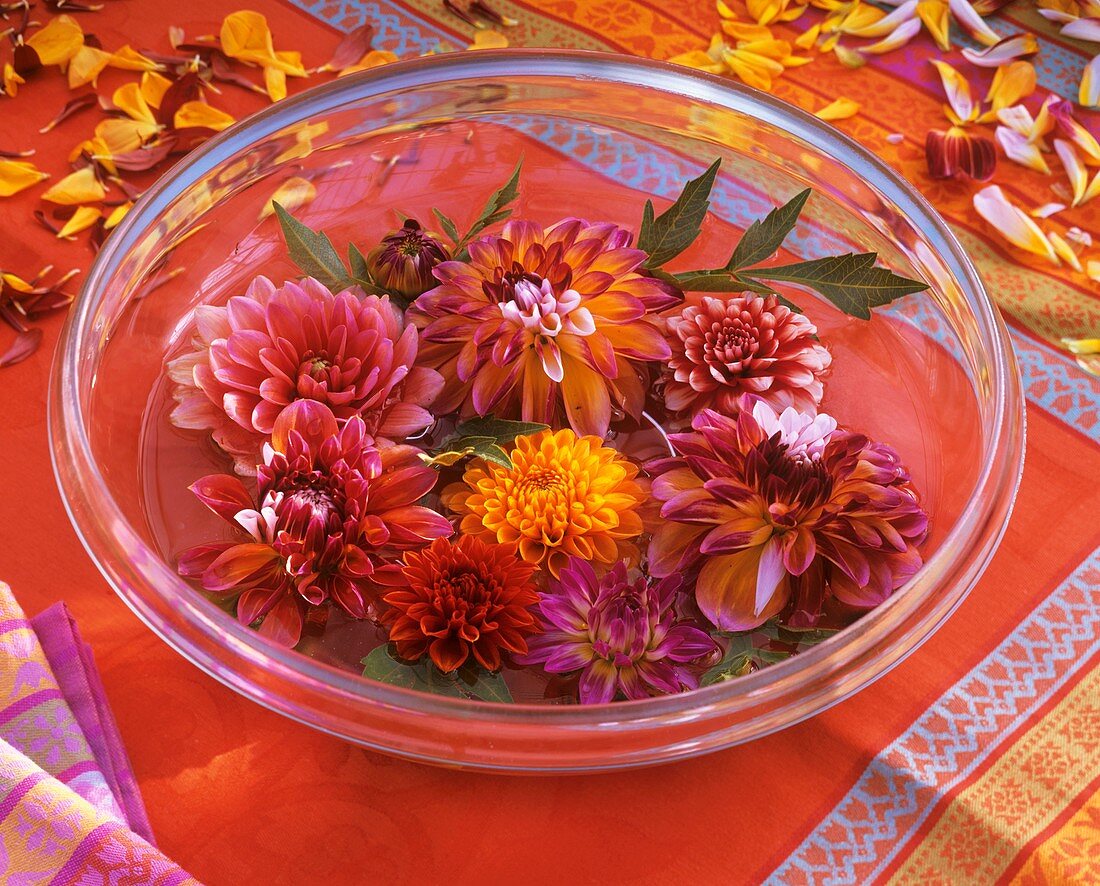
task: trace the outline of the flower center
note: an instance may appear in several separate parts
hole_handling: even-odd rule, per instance
[[[286,499],[287,503],[309,508],[313,516],[327,523],[329,517],[339,512],[339,507],[329,490],[313,487],[305,487],[297,490],[289,494]]]
[[[540,468],[533,469],[525,475],[520,484],[520,490],[525,492],[538,490],[545,491],[551,489],[564,492],[567,486],[567,482],[561,471],[553,468]]]
[[[544,278],[534,282],[526,276],[513,284],[511,299],[500,303],[501,315],[514,324],[522,327],[534,335],[554,338],[563,332],[586,337],[596,331],[594,321],[589,309],[581,306],[582,296],[575,289],[566,289],[561,295],[556,295],[550,282]]]
[[[706,352],[714,359],[723,363],[741,362],[758,350],[758,342],[752,330],[748,329],[740,322],[727,320],[714,323],[706,335]]]
[[[324,352],[315,352],[309,351],[304,354],[298,373],[320,380],[327,376],[329,370],[335,365],[331,356]]]

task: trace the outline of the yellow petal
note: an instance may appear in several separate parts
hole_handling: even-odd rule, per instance
[[[203,101],[191,101],[185,103],[176,111],[172,125],[177,129],[191,127],[208,128],[218,132],[235,123],[235,118],[225,112],[215,108]]]
[[[859,52],[838,44],[834,49],[834,53],[840,63],[850,69],[858,69],[866,64],[866,58]]]
[[[915,18],[916,2],[905,2],[889,14],[858,24],[846,19],[842,22],[843,29],[848,35],[869,38],[883,37],[892,33],[899,27],[907,22],[916,21],[918,30],[920,26],[919,20]]]
[[[1009,201],[999,186],[989,185],[973,195],[973,204],[979,215],[988,222],[994,231],[1015,246],[1048,259],[1053,264],[1059,263],[1054,249],[1048,238],[1032,219],[1022,210]]]
[[[717,11],[720,17],[724,19],[734,19],[737,17],[735,12],[722,0],[716,0]]]
[[[342,77],[360,71],[367,70],[387,64],[396,62],[398,58],[395,53],[385,50],[371,50],[356,64],[342,70],[337,76]]]
[[[87,206],[80,206],[56,235],[58,239],[68,239],[92,226],[102,216],[99,208]]]
[[[672,63],[707,72],[719,74],[725,71],[724,63],[714,61],[707,52],[700,50],[694,50],[668,59]]]
[[[132,120],[155,124],[156,119],[145,99],[141,86],[137,83],[128,83],[115,90],[112,96],[112,103],[129,116]]]
[[[154,122],[124,118],[109,118],[97,124],[94,131],[96,138],[105,146],[107,154],[120,154],[136,150],[157,134],[163,128]]]
[[[498,49],[507,48],[509,44],[508,39],[504,35],[490,29],[479,30],[475,35],[473,43],[466,48],[469,50]]]
[[[1100,338],[1089,338],[1081,339],[1061,338],[1062,342],[1070,352],[1076,355],[1100,354]],[[1090,264],[1100,264],[1093,260]]]
[[[95,83],[100,73],[107,65],[112,55],[100,49],[83,44],[70,61],[67,71],[68,85],[71,90],[89,83]]]
[[[23,293],[29,293],[33,291],[34,285],[24,280],[20,277],[12,273],[6,272],[0,272],[0,290],[5,285],[14,290]]]
[[[109,66],[117,69],[148,72],[163,70],[163,66],[139,53],[129,45],[125,45],[110,55]]]
[[[766,39],[772,39],[773,35],[769,27],[753,23],[728,20],[722,22],[721,26],[724,33],[736,40],[744,40],[748,41]]]
[[[808,51],[813,47],[821,30],[820,24],[814,24],[795,39],[794,44],[799,48]]]
[[[1023,135],[1017,131],[1007,126],[998,126],[995,133],[995,138],[1000,145],[1007,158],[1014,162],[1032,169],[1044,174],[1050,174],[1050,170],[1040,150]]]
[[[0,197],[6,197],[11,196],[48,178],[49,174],[39,171],[32,163],[24,161],[0,158]]]
[[[1079,272],[1084,270],[1075,252],[1070,245],[1056,232],[1050,231],[1047,236],[1057,255],[1074,269]]]
[[[1026,61],[1016,61],[997,68],[985,100],[993,105],[991,113],[995,116],[1001,109],[1016,105],[1023,99],[1031,95],[1036,87],[1036,72],[1034,66]]]
[[[948,52],[951,48],[949,38],[949,25],[950,19],[948,3],[943,0],[919,0],[916,13],[927,29],[941,50]]]
[[[67,15],[60,15],[51,19],[45,26],[31,34],[25,42],[34,49],[43,65],[62,65],[72,59],[84,44],[84,35],[81,27],[76,20]]]
[[[273,203],[278,203],[289,212],[292,212],[313,200],[316,195],[316,188],[310,180],[300,177],[292,177],[283,182],[275,191],[261,212],[259,218],[263,220],[274,214]]]
[[[1061,139],[1054,139],[1054,148],[1066,172],[1073,195],[1072,205],[1076,206],[1085,201],[1088,184],[1088,174],[1073,144]]]
[[[957,123],[972,122],[978,115],[978,108],[973,101],[968,82],[950,64],[937,60],[930,60],[939,73],[950,107],[958,118]]]
[[[285,98],[287,94],[286,77],[286,73],[282,70],[273,66],[268,66],[264,68],[264,77],[265,87],[271,101],[276,102]]]
[[[11,63],[4,63],[2,71],[2,81],[0,81],[0,91],[13,98],[18,92],[18,86],[26,82],[15,70]]]
[[[882,54],[892,51],[906,44],[921,31],[921,22],[917,17],[903,23],[882,39],[870,45],[860,47],[860,53]]]
[[[751,55],[739,56],[735,53],[728,53],[725,60],[731,71],[749,86],[766,91],[770,91],[772,87],[773,77],[779,75],[774,71],[750,61],[752,59],[757,59],[761,57]],[[780,74],[783,70],[782,65],[778,65]]]
[[[843,33],[864,32],[868,29],[872,29],[888,16],[883,10],[865,3],[856,3],[840,24],[838,29]]]
[[[52,185],[42,196],[43,200],[64,205],[71,205],[102,201],[106,195],[106,191],[96,176],[92,167],[88,166],[74,172]]]
[[[172,81],[158,73],[149,71],[143,74],[140,85],[141,94],[148,106],[159,108],[165,92],[171,87]]]
[[[104,224],[105,230],[111,230],[121,221],[132,207],[133,203],[128,201],[114,208],[114,209],[107,218]]]
[[[860,107],[858,103],[850,99],[841,97],[836,99],[828,105],[815,112],[815,116],[823,120],[830,121],[847,119],[856,115],[859,111]]]
[[[1096,54],[1085,67],[1083,72],[1079,90],[1079,102],[1082,107],[1100,109],[1100,54]]]
[[[783,9],[786,4],[780,0],[746,0],[746,8],[750,17],[760,24],[765,25],[774,20]]]
[[[1100,282],[1100,260],[1089,260],[1086,265],[1086,272],[1090,279]]]
[[[267,64],[275,61],[275,57],[272,36],[265,16],[254,11],[242,10],[230,14],[224,19],[220,31],[220,42],[222,50],[229,57],[258,64]]]

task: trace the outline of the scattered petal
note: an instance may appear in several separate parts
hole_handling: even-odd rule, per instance
[[[952,127],[946,132],[934,129],[928,133],[925,145],[926,159],[930,176],[937,179],[951,178],[961,174],[977,181],[988,181],[992,176],[996,166],[996,154],[993,143],[983,136],[973,135],[958,127]]]
[[[979,108],[972,99],[969,83],[950,64],[937,60],[930,60],[938,72],[949,103],[949,108],[945,108],[953,123],[957,125],[974,121],[978,116]]]
[[[67,70],[68,85],[71,90],[87,84],[95,84],[99,75],[111,59],[110,53],[88,45],[82,45],[69,62]]]
[[[815,112],[815,116],[822,120],[829,121],[847,119],[856,115],[859,111],[860,107],[858,103],[848,98],[841,97],[836,99],[828,105]]]
[[[973,204],[979,215],[988,222],[994,231],[1013,245],[1032,253],[1043,257],[1055,265],[1059,263],[1054,249],[1047,237],[1032,219],[1021,209],[1010,202],[999,186],[991,185],[984,188],[973,196]]]
[[[1018,34],[1001,40],[983,50],[977,51],[965,46],[961,51],[962,56],[975,66],[995,68],[1014,60],[1034,55],[1039,51],[1038,39],[1033,34]]]
[[[145,98],[141,86],[137,83],[128,83],[115,90],[112,96],[112,102],[115,107],[129,116],[132,120],[146,122],[152,124],[156,124],[156,119]]]
[[[987,46],[993,46],[1001,40],[1001,36],[990,28],[972,6],[970,0],[949,0],[950,11],[959,25],[970,37]]]
[[[265,16],[254,11],[242,10],[230,14],[224,19],[220,33],[220,43],[222,50],[227,56],[266,67],[278,67],[290,76],[307,76],[301,64],[295,65],[278,56],[274,49],[271,33]]]
[[[114,208],[110,215],[105,219],[104,226],[104,230],[110,230],[117,226],[133,206],[132,201],[128,201]]]
[[[1089,201],[1100,193],[1100,171],[1095,175],[1090,184],[1087,170],[1073,144],[1062,139],[1055,139],[1054,148],[1066,172],[1073,195],[1071,206],[1077,206]]]
[[[147,106],[158,109],[166,92],[172,85],[172,81],[158,73],[150,70],[142,74],[140,85],[140,92]]]
[[[369,21],[344,35],[329,61],[318,69],[322,72],[331,71],[338,72],[356,63],[370,51],[375,29],[373,22]]]
[[[876,54],[883,54],[894,50],[906,44],[921,31],[921,19],[913,19],[904,23],[883,39],[867,46],[860,47],[859,51],[863,53]]]
[[[1079,104],[1085,108],[1100,109],[1100,54],[1096,54],[1085,67],[1083,72],[1079,90]]]
[[[1032,217],[1039,218],[1048,218],[1066,209],[1066,205],[1062,203],[1051,202],[1042,205],[1031,211]]]
[[[1100,165],[1100,144],[1097,140],[1073,115],[1071,102],[1060,98],[1043,105],[1054,119],[1060,131],[1078,147],[1085,156],[1085,163],[1092,165]]]
[[[338,78],[351,74],[396,62],[398,58],[396,54],[387,50],[372,50],[363,57],[358,64],[346,68],[338,74]]]
[[[509,42],[507,37],[500,33],[489,29],[480,30],[475,33],[473,43],[466,48],[470,50],[501,49],[509,47]]]
[[[896,145],[903,143],[905,139],[904,133],[890,133],[884,138],[889,144]]]
[[[1047,236],[1057,255],[1074,269],[1079,272],[1084,270],[1074,250],[1068,242],[1055,232],[1049,231]]]
[[[998,68],[995,73],[985,100],[992,105],[992,109],[981,117],[981,122],[987,122],[995,118],[1001,110],[1016,105],[1035,91],[1037,81],[1035,69],[1031,63],[1024,61],[1016,61]]]
[[[287,96],[286,73],[282,70],[273,66],[264,67],[264,80],[267,93],[272,102],[280,101]]]
[[[56,117],[38,131],[44,134],[52,130],[63,121],[85,109],[89,108],[97,104],[98,96],[94,93],[86,93],[70,100]]]
[[[108,65],[113,68],[125,70],[148,72],[163,70],[164,66],[138,52],[129,45],[125,45],[118,50],[111,54]]]
[[[46,25],[26,39],[25,43],[37,53],[38,60],[41,65],[58,65],[65,64],[77,54],[84,45],[84,34],[78,22],[68,15],[60,15],[51,19]]]
[[[14,365],[26,359],[35,353],[40,344],[43,334],[41,328],[31,328],[33,329],[19,331],[14,342],[0,357],[0,368]]]
[[[102,215],[101,210],[95,207],[87,206],[80,206],[55,236],[60,239],[71,239],[77,234],[92,226]]]
[[[1100,18],[1087,18],[1081,17],[1064,26],[1061,31],[1062,36],[1074,39],[1100,43]]]
[[[948,4],[945,0],[919,0],[916,11],[917,15],[941,50],[949,52],[951,48],[949,36],[950,12]]]
[[[1009,160],[1044,174],[1050,174],[1050,170],[1042,154],[1036,145],[1028,141],[1026,137],[1015,130],[1006,126],[997,126],[995,134],[996,140]]]
[[[41,196],[43,200],[63,205],[74,205],[102,201],[106,195],[104,187],[97,177],[94,170],[90,165],[70,174],[53,185]]]
[[[49,174],[39,171],[32,163],[25,161],[0,158],[0,197],[6,197],[11,196],[48,178]]]
[[[210,129],[216,131],[221,131],[234,123],[235,119],[225,112],[215,108],[203,101],[190,101],[183,104],[176,112],[173,118],[173,127],[177,129],[192,127]]]

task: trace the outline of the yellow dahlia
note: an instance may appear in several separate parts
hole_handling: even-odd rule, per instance
[[[548,430],[516,439],[511,469],[477,460],[472,461],[461,482],[444,489],[443,504],[461,516],[460,532],[487,540],[518,545],[519,554],[527,563],[544,564],[556,578],[571,556],[608,565],[622,559],[638,562],[638,550],[631,540],[642,534],[643,522],[637,510],[647,493],[637,478],[638,468],[595,436],[579,437],[570,429]]]

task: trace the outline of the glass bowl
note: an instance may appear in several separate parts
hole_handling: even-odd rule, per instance
[[[243,695],[300,722],[358,744],[421,761],[497,770],[576,771],[630,767],[680,759],[757,738],[812,716],[872,682],[917,648],[951,613],[983,572],[1003,533],[1020,478],[1024,430],[1022,389],[1005,328],[960,244],[925,200],[879,160],[827,124],[738,83],[655,62],[582,52],[507,51],[432,56],[337,80],[279,103],[216,136],[157,181],[106,242],[68,319],[59,348],[50,397],[50,430],[55,472],[72,521],[100,571],[137,615],[186,658]],[[856,406],[880,440],[911,428],[903,453],[923,485],[934,524],[925,564],[908,585],[848,629],[801,654],[749,675],[676,696],[592,706],[505,705],[435,696],[373,682],[314,658],[271,644],[209,602],[177,576],[168,537],[202,512],[196,503],[167,513],[154,507],[163,486],[194,481],[180,474],[179,443],[159,439],[147,416],[167,359],[186,344],[197,304],[223,301],[255,274],[293,277],[274,219],[260,217],[277,187],[290,178],[307,178],[317,195],[296,213],[310,226],[327,230],[340,247],[352,236],[363,245],[392,227],[391,206],[424,217],[430,204],[472,212],[507,177],[520,154],[527,158],[518,212],[547,223],[570,214],[636,227],[644,198],[667,199],[718,155],[724,160],[705,229],[690,258],[713,263],[730,245],[717,232],[738,229],[807,186],[816,191],[788,248],[804,260],[839,251],[875,251],[893,271],[929,282],[929,292],[901,299],[866,323],[812,302],[821,337],[851,354],[831,412]],[[150,446],[158,459],[154,471],[146,466]]]

